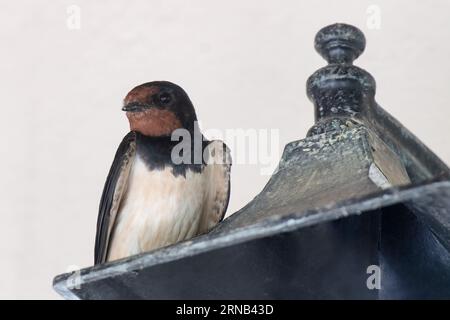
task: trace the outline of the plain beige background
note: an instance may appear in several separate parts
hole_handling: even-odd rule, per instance
[[[336,22],[352,23],[362,29],[367,39],[366,51],[355,63],[371,72],[377,81],[377,101],[410,129],[446,162],[450,163],[449,129],[450,105],[450,1],[360,1],[242,1],[181,0],[103,1],[23,1],[2,1],[0,37],[1,136],[0,225],[0,298],[57,298],[51,287],[52,278],[72,265],[84,267],[92,264],[95,227],[98,204],[104,181],[118,144],[127,131],[127,122],[120,108],[123,97],[134,85],[153,80],[170,80],[179,84],[187,91],[195,105],[203,126],[209,128],[278,129],[280,134],[280,152],[285,143],[302,138],[313,122],[313,109],[305,94],[305,82],[308,76],[325,63],[313,49],[313,36],[323,26]],[[232,174],[232,195],[228,213],[236,211],[254,197],[269,178],[261,174],[258,165],[235,165]],[[67,26],[67,7],[76,4],[81,10],[81,28],[73,30]]]

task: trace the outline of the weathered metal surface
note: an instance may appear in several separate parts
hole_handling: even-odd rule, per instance
[[[321,29],[316,38],[315,47],[330,64],[312,75],[307,84],[307,92],[315,107],[316,122],[305,139],[287,144],[277,169],[264,189],[246,206],[222,222],[210,233],[182,243],[118,261],[81,270],[79,278],[80,289],[72,288],[67,280],[73,278],[74,274],[65,274],[55,277],[54,288],[66,298],[97,299],[110,298],[179,299],[252,298],[353,298],[378,299],[401,298],[450,298],[450,170],[436,156],[375,102],[375,82],[373,76],[351,64],[365,48],[364,34],[352,26],[337,24]],[[368,290],[366,268],[371,265],[381,266],[381,290]]]
[[[304,213],[320,208],[326,208],[347,199],[363,197],[388,187],[409,184],[409,179],[403,166],[398,157],[375,135],[362,125],[354,125],[342,129],[312,136],[302,140],[290,143],[286,147],[279,165],[277,169],[261,193],[244,208],[230,217],[216,228],[212,233],[219,233],[225,230],[231,230],[249,225],[271,217],[288,215],[295,212]]]

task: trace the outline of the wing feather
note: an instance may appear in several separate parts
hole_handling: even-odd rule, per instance
[[[97,224],[97,229],[95,243],[95,265],[106,261],[110,237],[119,207],[121,199],[126,189],[129,174],[136,150],[135,133],[130,131],[124,138],[118,148],[104,187],[100,203]]]
[[[208,231],[224,218],[228,206],[230,195],[230,185],[231,157],[229,149],[223,141],[215,140],[209,143],[206,148],[208,157],[205,171],[209,184],[209,188],[204,209],[202,216],[203,216],[201,228],[202,232],[206,232]]]

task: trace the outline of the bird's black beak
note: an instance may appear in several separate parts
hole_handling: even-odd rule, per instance
[[[150,108],[150,105],[138,102],[132,102],[122,107],[122,111],[131,112],[140,112],[145,110],[146,109]]]

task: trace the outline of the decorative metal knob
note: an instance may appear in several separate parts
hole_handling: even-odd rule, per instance
[[[365,110],[370,107],[374,100],[376,86],[374,78],[366,71],[353,65],[353,61],[365,50],[365,38],[362,32],[357,28],[346,24],[338,23],[326,27],[320,30],[315,37],[315,47],[318,52],[329,64],[315,72],[307,81],[307,94],[310,100],[314,103],[316,124],[309,132],[308,135],[323,133],[324,131],[333,130],[336,126],[340,127],[344,123],[348,122],[349,118],[362,118]]]
[[[363,33],[358,28],[346,24],[338,23],[323,28],[318,32],[315,38],[315,49],[329,64],[336,63],[352,63],[364,50],[366,41]]]

